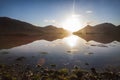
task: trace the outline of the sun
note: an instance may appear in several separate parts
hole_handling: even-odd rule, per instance
[[[82,20],[81,16],[76,14],[72,14],[71,16],[67,17],[65,21],[63,22],[62,23],[62,28],[63,28],[71,32],[74,32],[82,28],[83,27]]]

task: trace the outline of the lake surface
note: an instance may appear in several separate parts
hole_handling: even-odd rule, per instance
[[[76,65],[80,67],[81,68],[90,69],[88,68],[94,67],[98,69],[112,68],[113,69],[119,69],[120,65],[120,42],[115,40],[110,42],[110,41],[105,43],[101,42],[94,41],[94,39],[88,41],[82,38],[75,35],[71,35],[61,39],[57,39],[50,41],[44,39],[36,40],[26,44],[24,44],[7,49],[1,49],[0,52],[0,64],[12,64],[19,63],[23,65],[27,65],[28,64],[32,66],[34,66],[38,64],[46,67],[50,67],[50,65],[55,64],[58,69],[63,67],[72,68]],[[103,38],[102,41],[104,40]],[[5,46],[5,43],[4,44]]]

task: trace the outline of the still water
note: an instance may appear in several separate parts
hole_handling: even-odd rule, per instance
[[[80,67],[81,68],[90,69],[88,68],[94,67],[98,69],[104,69],[110,67],[115,68],[119,68],[120,66],[120,42],[115,40],[108,43],[96,42],[98,41],[91,40],[87,41],[84,39],[75,35],[71,35],[61,39],[56,39],[52,41],[48,41],[44,39],[38,40],[36,40],[30,43],[17,46],[7,49],[1,49],[0,52],[0,64],[10,64],[19,63],[24,65],[28,64],[33,66],[39,64],[43,66],[51,67],[50,66],[51,64],[55,64],[58,69],[63,67],[72,68],[76,65]]]

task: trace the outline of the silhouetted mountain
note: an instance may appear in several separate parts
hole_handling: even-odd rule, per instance
[[[35,26],[26,22],[21,21],[14,19],[13,19],[6,17],[0,17],[0,35],[5,35],[3,36],[8,35],[36,35],[49,34],[47,33],[51,34],[56,33],[60,33],[63,34],[68,32],[63,29],[52,26],[52,25],[44,27]]]
[[[21,21],[13,19],[6,17],[0,17],[0,35],[37,35],[35,34],[40,35],[41,31],[40,28],[28,23]]]
[[[102,23],[104,24],[99,24],[95,26],[92,26],[88,25],[82,29],[76,32],[73,33],[76,34],[120,34],[118,27],[110,23]]]
[[[3,49],[10,48],[26,44],[33,42],[33,41],[42,39],[46,40],[51,41],[58,39],[63,38],[68,35],[68,32],[65,30],[61,28],[57,28],[57,27],[51,25],[43,27],[35,26],[31,24],[21,21],[14,19],[13,19],[6,17],[0,17],[0,49]]]
[[[116,26],[120,28],[120,25]]]
[[[45,26],[42,31],[45,33],[47,32],[48,33],[55,33],[59,34],[63,33],[67,34],[68,32],[62,28],[56,28],[58,27],[51,25],[47,25],[49,26]]]
[[[88,26],[86,26],[82,29],[76,32],[73,33],[76,35],[77,35],[82,38],[86,40],[87,41],[91,41],[92,40],[102,43],[109,43],[113,41],[120,41],[120,36],[119,38],[120,32],[120,26],[116,26],[110,23],[102,23],[104,24],[99,24],[95,26],[86,25]]]
[[[120,33],[120,25],[118,25],[117,28],[119,31]]]

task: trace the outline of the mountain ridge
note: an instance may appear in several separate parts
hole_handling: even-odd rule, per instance
[[[104,23],[100,24],[93,26],[88,25],[81,29],[73,33],[74,34],[120,34],[120,27],[113,25],[115,24],[109,23]]]
[[[51,34],[55,33],[59,33],[63,34],[63,33],[67,34],[67,31],[61,28],[58,28],[54,26],[50,25],[44,27],[36,26],[26,22],[15,19],[14,19],[7,17],[0,17],[0,35],[15,35],[19,34],[24,35],[35,35],[48,34],[48,33]]]

